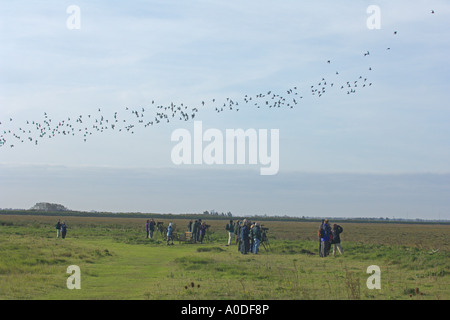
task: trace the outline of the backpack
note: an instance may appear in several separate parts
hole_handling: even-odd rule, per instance
[[[319,238],[323,238],[324,236],[324,234],[323,225],[321,225],[318,231],[318,234]]]

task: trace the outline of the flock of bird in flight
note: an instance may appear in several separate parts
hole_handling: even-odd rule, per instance
[[[182,103],[166,105],[157,104],[152,100],[150,108],[146,107],[133,108],[125,107],[120,113],[116,111],[108,117],[99,108],[93,113],[56,121],[50,118],[48,114],[44,112],[44,119],[40,121],[34,120],[28,120],[16,130],[4,129],[4,121],[0,121],[0,147],[6,146],[13,148],[15,144],[28,142],[38,146],[40,140],[53,138],[59,135],[68,136],[80,135],[85,142],[92,134],[110,131],[115,131],[134,134],[134,130],[139,126],[148,127],[163,123],[167,123],[173,120],[187,121],[194,118],[199,111],[197,107],[190,107]],[[202,107],[214,107],[214,111],[218,113],[226,111],[238,111],[245,106],[251,106],[258,109],[263,108],[293,108],[299,104],[306,94],[320,98],[331,89],[336,89],[348,95],[355,94],[358,89],[373,86],[366,76],[361,75],[355,79],[347,81],[339,79],[339,71],[335,71],[335,76],[332,81],[323,77],[315,84],[309,86],[300,92],[300,86],[294,86],[285,90],[282,94],[270,91],[253,95],[246,95],[240,99],[227,98],[220,102],[214,98],[209,101],[201,101]],[[370,55],[370,51],[363,52],[364,58]],[[13,117],[5,122],[14,123]],[[332,61],[327,59],[326,64],[332,65]],[[368,66],[367,71],[372,71],[372,67]],[[122,112],[126,112],[127,116],[123,117]],[[392,35],[396,36],[398,32],[394,31]],[[432,9],[431,14],[436,13]],[[390,50],[389,46],[386,50]]]

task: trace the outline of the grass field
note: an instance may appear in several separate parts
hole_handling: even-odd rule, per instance
[[[270,252],[261,247],[259,255],[240,255],[236,245],[225,246],[227,239],[225,228],[226,220],[206,220],[211,226],[208,241],[202,244],[175,243],[168,247],[160,236],[153,240],[145,239],[144,225],[147,218],[115,218],[0,215],[0,299],[150,299],[154,300],[169,299],[181,300],[186,299],[240,300],[271,299],[295,300],[300,299],[450,299],[450,226],[429,224],[361,223],[338,223],[345,229],[341,237],[344,254],[322,258],[318,257],[317,222],[263,222],[264,226],[269,228]],[[68,290],[66,283],[69,275],[66,268],[71,265],[79,265],[81,273],[81,289]],[[366,273],[370,265],[379,265],[381,272],[381,289],[368,289],[366,283],[371,274]],[[65,221],[69,227],[66,239],[57,239],[54,226],[58,218]],[[179,232],[185,232],[187,220],[172,220]]]

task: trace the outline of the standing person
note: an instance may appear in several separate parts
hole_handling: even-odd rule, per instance
[[[188,232],[192,232],[192,226],[193,222],[191,219],[188,224]]]
[[[145,224],[146,235],[146,239],[150,238],[149,237],[149,233],[150,229],[149,228],[150,222],[148,219]]]
[[[333,245],[333,256],[337,255],[336,254],[336,248],[339,250],[340,254],[343,254],[343,250],[341,244],[340,245],[341,240],[340,239],[340,235],[343,231],[343,228],[340,226],[336,224],[334,224],[332,230],[332,242],[331,242]]]
[[[321,238],[322,240],[323,231],[324,219],[322,219],[321,224],[319,227],[318,232],[319,248],[319,256],[322,257],[323,257],[322,252],[322,242]]]
[[[240,230],[241,248],[241,254],[247,254],[249,250],[250,243],[249,242],[249,227],[248,223],[246,219],[244,219],[243,224]]]
[[[261,230],[260,226],[258,222],[256,222],[254,228],[253,235],[254,239],[254,243],[253,254],[257,254],[258,252],[262,234],[261,235]]]
[[[321,240],[322,242],[321,246],[322,252],[322,257],[324,257],[328,256],[330,248],[331,233],[331,229],[329,224],[328,223],[328,219],[326,219],[324,220],[323,229],[322,227],[323,232]]]
[[[61,225],[61,233],[62,239],[65,239],[66,234],[67,230],[67,226],[64,221],[63,221]]]
[[[55,227],[56,227],[57,233],[57,238],[59,238],[61,230],[61,223],[59,219],[58,221]]]
[[[249,239],[250,243],[249,247],[249,251],[253,253],[254,243],[254,223],[250,222],[249,223],[250,227],[249,234]]]
[[[172,222],[170,222],[167,230],[167,245],[169,245],[169,241],[171,241],[172,246],[173,244],[173,231]]]
[[[240,231],[241,223],[238,219],[235,225],[235,232],[234,230],[235,238],[235,244],[239,245],[238,246],[238,250],[239,252],[240,235]]]
[[[196,241],[198,240],[196,234],[197,236],[198,222],[199,221],[195,220],[192,227],[192,236],[194,240],[194,242],[198,242]]]
[[[197,227],[196,236],[197,241],[201,240],[200,239],[200,228],[202,224],[202,220],[200,218],[197,223]]]
[[[156,223],[153,218],[150,221],[149,225],[149,229],[150,239],[153,239],[153,234],[155,230]]]
[[[234,232],[234,227],[233,220],[230,220],[226,227],[226,229],[228,232],[229,237],[228,240],[228,246],[232,245],[231,244],[231,242]]]
[[[206,225],[204,221],[199,228],[199,239],[201,244],[203,243],[203,239],[205,235],[206,231]]]

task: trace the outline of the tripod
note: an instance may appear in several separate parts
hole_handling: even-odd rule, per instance
[[[267,237],[268,228],[260,228],[262,229],[261,242],[262,245],[266,251],[269,251],[270,249],[270,245],[268,235]]]

